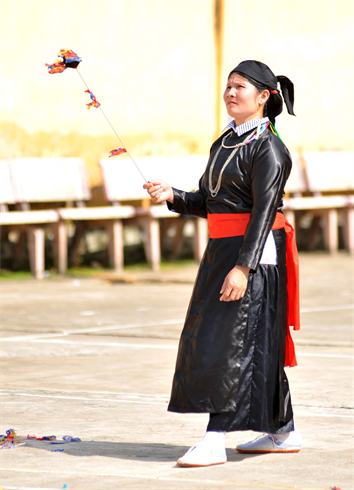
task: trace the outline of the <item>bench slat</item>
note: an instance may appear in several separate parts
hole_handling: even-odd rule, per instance
[[[353,206],[354,202],[353,196],[315,196],[313,197],[297,197],[286,199],[284,199],[284,210],[292,209],[293,210],[311,210],[330,209],[345,208]]]
[[[338,152],[305,152],[303,156],[305,161],[306,171],[310,192],[337,191],[343,191],[354,190],[354,152]]]
[[[301,162],[301,156],[297,153],[291,153],[292,161],[292,169],[289,177],[286,183],[285,190],[286,192],[295,193],[302,193],[306,191],[306,182]]]
[[[183,156],[167,156],[141,157],[135,159],[142,172],[148,180],[157,179],[161,179],[167,181],[171,186],[188,191],[194,190],[198,188],[199,180],[204,172],[208,161],[208,156],[204,155],[187,155]],[[148,197],[147,191],[143,189],[144,182],[134,165],[129,159],[123,157],[120,159],[102,159],[100,162],[102,169],[105,187],[106,198],[108,202],[128,200],[140,200]]]
[[[22,211],[0,212],[0,225],[22,225],[29,224],[27,225],[36,224],[55,223],[59,221],[59,216],[57,212],[53,210],[40,210],[36,211]]]
[[[171,212],[164,203],[160,205],[156,205],[152,206],[151,207],[146,209],[140,208],[136,209],[136,216],[141,217],[147,216],[153,218],[159,219],[160,218],[172,218],[181,216],[177,213],[173,212]]]
[[[9,161],[16,202],[38,202],[83,201],[91,199],[91,194],[89,189],[83,160],[79,158],[22,158]]]
[[[13,204],[16,202],[11,179],[10,169],[9,162],[5,160],[0,160],[0,204]]]
[[[135,208],[132,206],[106,206],[102,207],[82,208],[61,208],[57,210],[61,219],[66,220],[102,220],[131,218],[131,217],[135,216]]]

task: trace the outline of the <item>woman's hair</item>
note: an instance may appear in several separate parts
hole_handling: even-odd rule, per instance
[[[238,72],[234,71],[231,73],[237,73],[241,76],[249,81],[253,85],[254,85],[258,92],[260,93],[265,90],[269,90],[270,94],[263,109],[263,117],[267,116],[274,126],[275,123],[275,117],[281,113],[283,109],[283,99],[279,93],[272,93],[270,88],[263,84],[255,80],[251,77],[243,73]]]

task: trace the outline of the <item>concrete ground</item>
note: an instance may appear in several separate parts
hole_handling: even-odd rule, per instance
[[[235,445],[259,435],[251,432],[235,432],[227,435],[228,463],[216,467],[182,469],[174,461],[203,436],[208,418],[206,414],[173,414],[166,411],[174,367],[178,341],[197,269],[193,266],[174,269],[158,274],[146,273],[135,277],[136,283],[124,283],[101,279],[59,279],[3,281],[1,299],[2,331],[1,411],[0,434],[13,427],[20,436],[71,435],[83,440],[55,447],[50,442],[28,440],[25,445],[0,451],[2,489],[62,489],[66,483],[68,490],[163,489],[306,489],[353,488],[353,435],[354,431],[353,370],[353,259],[344,253],[334,257],[312,254],[301,256],[301,296],[302,330],[293,334],[297,347],[299,366],[288,371],[297,426],[303,437],[304,447],[299,454],[253,455],[236,454]],[[52,453],[53,448],[65,451]]]

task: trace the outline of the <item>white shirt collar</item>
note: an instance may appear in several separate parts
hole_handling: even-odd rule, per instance
[[[239,136],[240,136],[249,131],[255,128],[260,124],[261,125],[269,121],[269,117],[265,117],[261,119],[254,119],[246,122],[238,126],[236,126],[235,119],[231,120],[230,122],[225,128],[223,132],[225,132],[227,129],[232,128],[235,133]]]

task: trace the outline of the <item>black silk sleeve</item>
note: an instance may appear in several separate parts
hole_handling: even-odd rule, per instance
[[[174,200],[173,203],[167,202],[168,209],[175,212],[186,215],[190,215],[198,217],[207,218],[206,197],[205,193],[203,192],[201,184],[202,177],[199,182],[199,189],[194,192],[187,192],[172,188],[174,196]]]
[[[250,220],[246,231],[236,264],[249,267],[252,270],[256,270],[260,260],[267,237],[273,225],[278,207],[281,206],[285,184],[291,169],[291,158],[285,146],[279,141],[272,140],[267,139],[262,142],[260,146],[256,151],[253,162],[251,174],[251,190],[253,203]]]

